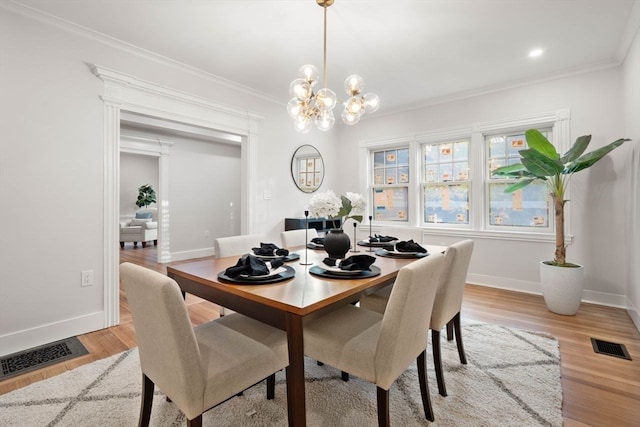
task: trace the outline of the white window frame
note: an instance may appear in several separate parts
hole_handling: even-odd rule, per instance
[[[525,231],[518,228],[488,226],[488,187],[487,176],[488,161],[485,143],[485,136],[505,132],[520,131],[532,128],[551,128],[553,133],[553,142],[559,152],[564,153],[570,148],[570,110],[567,108],[501,120],[471,124],[467,127],[444,129],[408,136],[397,137],[381,140],[360,142],[360,187],[363,194],[367,194],[368,206],[373,209],[372,189],[374,184],[373,179],[372,151],[409,146],[410,165],[409,206],[409,221],[401,224],[422,229],[425,232],[436,231],[438,235],[457,237],[472,237],[537,242],[555,242],[553,209],[550,213],[550,228],[543,230],[533,228]],[[469,215],[469,224],[443,224],[425,223],[423,218],[422,171],[421,146],[425,143],[436,143],[468,138],[470,142],[469,161],[470,179],[469,198],[470,202]],[[565,237],[568,244],[572,243],[571,218],[567,211],[565,222],[567,230]],[[378,225],[385,226],[399,225],[397,221],[377,221]],[[571,197],[567,188],[567,198]]]

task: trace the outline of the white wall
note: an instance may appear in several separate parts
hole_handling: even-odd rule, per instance
[[[246,92],[198,71],[181,66],[94,35],[87,36],[81,29],[69,30],[65,24],[50,25],[49,18],[39,16],[35,19],[15,4],[3,2],[0,6],[0,126],[0,223],[5,224],[0,242],[0,354],[7,354],[48,342],[102,328],[105,323],[103,278],[104,274],[104,176],[105,154],[103,144],[104,122],[103,83],[91,73],[90,64],[98,64],[159,85],[203,97],[211,101],[254,112],[263,117],[257,134],[255,180],[249,183],[255,190],[255,216],[249,219],[251,230],[264,232],[276,242],[283,227],[283,217],[301,215],[311,196],[296,189],[290,175],[290,159],[296,147],[309,143],[317,146],[327,161],[329,175],[335,166],[334,133],[299,135],[294,130],[284,106]],[[25,215],[35,212],[44,213],[42,227],[23,227]],[[80,288],[81,270],[94,270],[95,285]],[[324,186],[332,185],[330,176]],[[264,199],[265,190],[272,196]]]
[[[138,193],[138,189],[141,185],[150,184],[155,191],[157,196],[158,186],[158,157],[131,153],[120,153],[120,218],[133,218],[135,215],[135,211],[139,209],[136,204]],[[156,207],[155,203],[150,207]]]
[[[358,177],[351,166],[358,163],[358,142],[410,136],[414,134],[466,127],[475,124],[498,121],[568,108],[571,114],[571,141],[583,134],[593,134],[590,150],[627,135],[624,117],[622,69],[618,67],[530,85],[395,114],[372,116],[361,121],[357,126],[340,129],[341,152],[339,181],[344,188],[358,188]],[[627,201],[624,151],[618,149],[592,168],[573,177],[569,207],[569,219],[574,241],[567,251],[568,260],[586,265],[586,289],[583,300],[624,306],[627,289],[627,267],[630,261],[625,252],[630,236],[624,225],[629,214],[625,209]],[[470,282],[531,292],[540,294],[538,262],[553,258],[554,244],[499,240],[477,237],[469,274]],[[437,244],[449,243],[464,238],[426,230],[424,243]]]
[[[625,122],[627,136],[634,140],[625,147],[627,182],[626,192],[629,196],[627,206],[630,213],[626,221],[626,226],[630,236],[629,244],[624,248],[628,258],[626,271],[627,275],[626,288],[628,312],[634,321],[638,329],[640,329],[640,33],[636,33],[633,43],[628,53],[623,67],[624,77],[624,90]]]

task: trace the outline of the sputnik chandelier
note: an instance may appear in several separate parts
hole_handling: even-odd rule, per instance
[[[289,92],[292,97],[287,106],[288,113],[294,120],[294,128],[301,133],[308,133],[314,123],[321,131],[326,131],[332,128],[335,122],[333,110],[338,102],[335,92],[328,88],[326,83],[327,79],[326,65],[327,47],[327,8],[333,4],[335,0],[316,0],[317,4],[324,8],[324,40],[323,63],[323,79],[322,88],[314,93],[314,88],[319,78],[319,73],[316,67],[312,65],[304,65],[299,69],[298,77],[290,85]],[[371,113],[378,110],[380,102],[379,98],[376,94],[368,93],[361,95],[364,84],[363,78],[355,74],[350,76],[345,80],[344,87],[349,99],[344,102],[344,109],[342,115],[342,119],[345,124],[352,125],[356,124],[365,112]]]

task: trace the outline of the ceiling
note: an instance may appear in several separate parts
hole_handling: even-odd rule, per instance
[[[538,80],[621,64],[639,25],[640,0],[404,0],[382,1],[337,0],[328,10],[327,61],[328,86],[344,99],[343,82],[348,75],[358,73],[365,79],[365,92],[376,92],[383,103],[379,112],[399,110],[462,97]],[[267,97],[284,104],[289,100],[288,87],[302,64],[312,63],[322,70],[323,36],[323,9],[313,0],[43,0],[9,0],[14,5],[34,9],[252,89]],[[544,49],[543,55],[534,59],[528,57],[529,51],[535,47]]]

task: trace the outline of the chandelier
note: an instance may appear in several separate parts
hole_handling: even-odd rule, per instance
[[[335,92],[328,88],[326,83],[327,77],[326,66],[327,44],[327,8],[333,4],[335,0],[316,0],[317,4],[324,8],[324,39],[323,62],[323,79],[322,88],[315,92],[314,88],[319,80],[319,73],[316,67],[312,65],[303,65],[300,69],[297,78],[291,82],[289,89],[291,98],[287,106],[288,113],[294,120],[294,128],[301,133],[308,133],[313,124],[322,131],[326,131],[332,128],[335,122],[333,110],[338,102]],[[342,119],[345,124],[352,125],[356,124],[365,112],[371,113],[378,110],[380,102],[379,97],[372,93],[361,94],[364,86],[364,80],[358,75],[353,74],[347,77],[344,84],[345,91],[349,97],[344,103],[344,109],[342,113]]]

